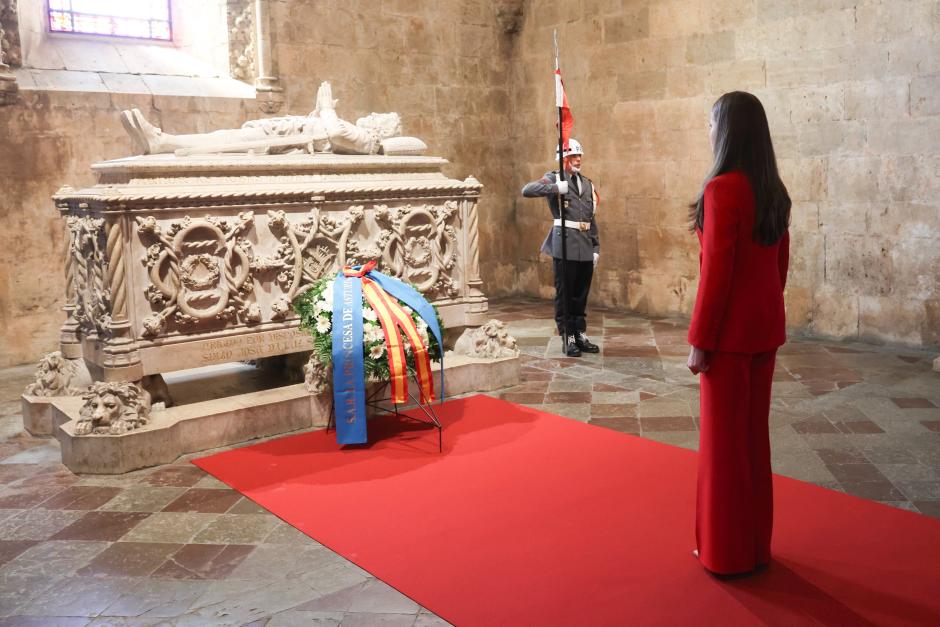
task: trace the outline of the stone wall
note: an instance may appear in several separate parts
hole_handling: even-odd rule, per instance
[[[407,2],[273,0],[271,10],[274,27],[274,51],[287,101],[281,112],[304,114],[314,108],[317,85],[323,80],[332,81],[340,115],[353,120],[372,111],[399,111],[407,133],[425,139],[432,153],[452,160],[446,174],[462,179],[472,174],[486,185],[480,216],[482,271],[489,274],[494,256],[509,257],[508,243],[494,236],[509,218],[511,191],[509,101],[509,64],[514,2],[498,3],[498,13],[489,1]],[[253,100],[177,95],[130,94],[111,91],[39,91],[35,85],[21,85],[21,102],[0,109],[0,216],[5,228],[0,231],[0,367],[36,361],[41,354],[56,349],[64,290],[64,228],[49,197],[62,185],[82,186],[93,182],[89,164],[134,153],[117,117],[120,110],[135,107],[168,132],[198,132],[237,126],[249,118],[264,117]],[[69,78],[80,90],[81,72]]]
[[[586,0],[570,3],[534,0],[527,4],[513,65],[513,116],[516,145],[515,188],[550,169],[555,135],[551,76],[552,29],[558,28],[568,95],[575,118],[575,135],[586,146],[585,173],[597,183],[603,200],[599,215],[602,255],[592,296],[593,303],[630,308],[649,314],[690,313],[697,282],[697,243],[686,227],[686,206],[697,194],[711,162],[707,136],[708,109],[726,90],[749,90],[761,98],[767,110],[782,174],[794,201],[792,267],[786,296],[790,326],[819,335],[940,346],[940,1],[681,0],[637,1]],[[536,254],[548,220],[545,204],[517,197],[515,215],[520,254],[501,258],[494,283],[502,290],[551,295],[550,265]]]
[[[303,113],[312,109],[318,82],[332,80],[341,115],[351,119],[374,110],[401,112],[406,133],[425,138],[432,153],[452,160],[446,174],[460,179],[473,173],[486,187],[480,213],[481,269],[488,294],[552,294],[550,266],[536,254],[548,223],[544,203],[519,197],[520,186],[551,168],[554,149],[551,32],[558,27],[568,92],[576,120],[576,135],[586,146],[585,172],[597,182],[601,193],[602,257],[592,302],[656,314],[690,312],[697,284],[696,243],[685,227],[685,205],[694,198],[708,169],[707,112],[714,99],[729,89],[753,90],[766,105],[783,174],[793,197],[793,265],[787,297],[791,326],[817,334],[940,346],[940,148],[940,5],[939,1],[871,2],[788,0],[573,0],[438,0],[272,0],[274,54],[287,100],[282,112]],[[117,120],[119,110],[135,106],[170,132],[207,131],[262,116],[253,100],[81,90],[78,79],[73,90],[45,91],[21,84],[21,102],[0,109],[0,258],[0,366],[30,362],[56,347],[64,280],[62,226],[49,197],[61,184],[90,184],[89,163],[130,154],[133,148]]]

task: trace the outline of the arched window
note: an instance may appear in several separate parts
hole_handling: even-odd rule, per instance
[[[48,21],[50,32],[89,34],[166,41],[172,41],[172,24],[169,0],[48,0]]]

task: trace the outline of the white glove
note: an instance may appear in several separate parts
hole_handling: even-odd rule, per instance
[[[593,266],[596,268],[599,258],[599,253],[593,253]]]
[[[556,183],[557,191],[562,195],[566,195],[568,192],[568,181],[560,181]]]

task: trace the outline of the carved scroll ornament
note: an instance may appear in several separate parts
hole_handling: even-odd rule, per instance
[[[445,298],[457,295],[457,288],[451,273],[456,264],[457,254],[457,230],[454,225],[458,205],[456,201],[449,200],[440,205],[407,205],[390,209],[383,205],[375,206],[376,221],[385,227],[378,240],[385,240],[381,249],[383,266],[394,276],[415,285],[422,293],[433,298]]]
[[[458,296],[459,279],[454,274],[458,258],[458,201],[448,200],[441,203],[397,206],[374,205],[370,208],[372,232],[367,234],[365,205],[353,205],[342,211],[327,212],[316,206],[300,217],[278,210],[267,211],[267,227],[279,243],[271,256],[255,255],[244,233],[254,227],[254,216],[250,212],[239,214],[238,220],[182,218],[162,227],[155,217],[137,217],[137,231],[144,241],[152,240],[145,259],[150,282],[145,295],[156,311],[143,320],[143,336],[154,337],[165,333],[171,323],[183,328],[214,319],[255,323],[263,321],[261,306],[253,298],[254,283],[274,283],[281,293],[270,301],[269,320],[281,321],[292,315],[291,301],[320,278],[334,274],[342,267],[376,260],[384,272],[415,285],[425,295],[435,301]]]
[[[272,306],[272,318],[277,319],[289,314],[289,302],[308,285],[346,265],[357,265],[372,260],[378,261],[382,271],[415,285],[426,296],[432,299],[453,297],[458,293],[457,282],[453,275],[458,255],[456,226],[458,202],[449,200],[439,205],[407,205],[396,207],[373,205],[372,214],[380,230],[373,237],[361,237],[357,228],[363,221],[366,209],[361,205],[350,206],[344,213],[331,215],[314,208],[300,222],[291,222],[283,211],[268,211],[269,226],[282,243],[273,259],[257,259],[255,265],[259,270],[278,269],[277,281],[286,295]]]

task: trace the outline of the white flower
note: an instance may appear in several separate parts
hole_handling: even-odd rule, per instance
[[[377,359],[381,357],[385,351],[384,345],[380,344],[376,344],[370,348],[369,354],[373,359]]]
[[[321,297],[328,303],[332,305],[334,293],[333,283],[331,280],[321,294]]]
[[[362,315],[363,319],[368,321],[375,322],[378,320],[377,315],[373,309],[369,307],[364,307],[362,311]]]
[[[365,324],[364,337],[366,342],[370,343],[384,340],[384,333],[379,325],[373,324]]]
[[[318,300],[315,304],[315,309],[317,313],[327,312],[332,311],[332,307],[328,300]]]
[[[428,327],[427,323],[421,318],[420,317],[417,321],[416,325],[419,332],[425,332],[425,334],[428,328]]]
[[[316,329],[318,333],[324,334],[330,331],[331,327],[331,321],[324,316],[318,316],[317,318]]]

